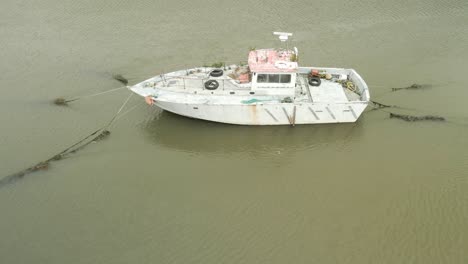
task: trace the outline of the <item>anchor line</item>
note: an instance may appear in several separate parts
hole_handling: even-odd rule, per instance
[[[105,91],[89,95],[80,96],[69,100],[66,100],[66,102],[69,102],[74,101],[80,99],[92,97],[97,96],[108,93],[112,92],[126,88],[127,88],[127,86],[124,86],[120,87]]]
[[[109,128],[114,122],[115,121],[117,117],[126,105],[133,95],[133,93],[130,93],[130,94],[117,112],[113,117],[109,123],[105,127],[105,129]]]
[[[50,162],[60,160],[66,156],[71,153],[75,153],[93,142],[99,141],[105,138],[110,135],[110,131],[106,130],[117,120],[130,112],[135,109],[136,109],[137,105],[126,111],[122,114],[120,114],[125,107],[129,101],[133,94],[132,92],[126,99],[112,118],[109,123],[102,127],[92,132],[92,133],[50,158],[40,162],[32,166],[13,174],[7,176],[0,179],[0,188],[7,184],[13,183],[22,178],[26,175],[37,171],[44,170],[49,168]]]
[[[124,102],[108,124],[96,131],[101,132],[97,136],[80,146],[76,148],[69,151],[69,153],[76,153],[77,151],[82,149],[93,142],[99,141],[100,140],[110,135],[110,131],[108,129],[116,120],[119,114],[124,108],[130,99],[132,97],[133,93],[131,93]],[[92,133],[95,134],[95,132]]]
[[[105,91],[93,94],[88,95],[80,96],[70,99],[66,100],[66,99],[61,97],[57,98],[52,102],[57,105],[62,105],[62,106],[66,105],[70,102],[76,101],[80,99],[92,97],[101,95],[109,93],[120,90],[125,88],[129,88],[127,86],[124,86],[120,87]]]

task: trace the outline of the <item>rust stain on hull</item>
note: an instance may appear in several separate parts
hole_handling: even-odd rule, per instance
[[[250,111],[251,119],[253,123],[254,124],[259,124],[258,121],[257,105],[255,104],[253,105],[248,106]]]

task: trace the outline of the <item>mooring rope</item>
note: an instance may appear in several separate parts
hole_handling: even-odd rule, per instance
[[[137,103],[136,104],[128,109],[128,110],[121,114],[117,116],[115,120],[113,121],[115,122],[119,120],[121,118],[135,109],[145,104]]]
[[[417,83],[404,87],[391,87],[379,85],[370,85],[368,86],[379,87],[389,89],[389,91],[386,91],[380,94],[375,95],[373,98],[379,98],[390,93],[392,93],[403,90],[410,90],[425,89],[433,87],[432,85],[428,84],[418,84]]]
[[[90,134],[76,143],[69,147],[64,150],[58,154],[56,155],[61,155],[65,153],[69,152],[69,150],[76,146],[80,144],[92,136],[96,134],[100,131],[104,129],[102,128],[104,127],[100,128]]]
[[[102,127],[94,131],[90,134],[85,137],[57,154],[46,160],[38,163],[28,168],[0,179],[0,187],[17,181],[22,178],[26,175],[40,170],[44,170],[49,168],[50,162],[60,160],[71,153],[75,153],[93,142],[99,141],[109,136],[110,132],[108,129],[115,121],[131,111],[137,107],[135,106],[122,114],[120,114],[121,112],[129,101],[133,94],[132,92],[126,99],[112,118],[109,123]]]
[[[70,102],[72,102],[81,99],[88,98],[105,94],[117,91],[122,89],[127,88],[127,86],[123,86],[121,87],[120,87],[105,91],[93,94],[87,95],[79,96],[75,98],[66,100],[65,98],[56,98],[54,101],[55,104],[60,105],[66,105]]]
[[[126,105],[132,96],[133,96],[133,91],[127,98],[123,104],[122,104],[120,108],[110,121],[107,126],[105,126],[106,129],[111,126],[116,119],[117,117]]]
[[[121,112],[128,102],[131,97],[132,97],[133,93],[131,93],[127,98],[120,108],[107,125],[100,129],[101,133],[100,133],[95,137],[91,140],[76,148],[70,151],[70,153],[75,153],[90,144],[101,140],[105,138],[110,135],[111,132],[108,130],[109,128],[115,121],[120,112]]]
[[[75,99],[71,99],[73,100],[77,100],[79,99],[92,97],[101,95],[105,94],[119,90],[126,88],[127,88],[127,86],[124,86],[120,87],[109,90],[97,93],[89,95],[80,96]],[[70,99],[69,101],[71,101]]]
[[[390,117],[395,118],[399,118],[406,121],[419,121],[426,120],[441,121],[445,121],[445,118],[435,115],[413,116],[409,115],[405,115],[388,112],[390,113]],[[381,109],[388,108],[396,108],[415,111],[426,112],[415,108],[402,107],[397,105],[384,104],[374,100],[370,100],[374,107],[363,112],[367,112],[376,110],[380,110],[386,112],[387,112]],[[390,93],[402,90],[409,90],[422,89],[432,87],[432,85],[424,84],[416,84],[416,83],[409,86],[395,88],[391,88],[391,90],[375,96],[374,98],[379,98]]]

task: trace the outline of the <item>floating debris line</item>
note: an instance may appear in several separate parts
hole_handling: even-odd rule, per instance
[[[111,133],[108,129],[117,119],[128,113],[136,107],[134,107],[120,116],[119,115],[129,101],[133,94],[131,93],[124,102],[121,106],[117,112],[112,118],[108,124],[103,127],[98,129],[85,137],[62,151],[48,159],[40,162],[30,167],[23,170],[0,179],[0,187],[13,183],[21,179],[28,174],[39,171],[46,170],[50,167],[50,163],[54,161],[58,161],[64,159],[69,155],[75,153],[80,150],[84,148],[90,144],[100,141],[108,137]]]

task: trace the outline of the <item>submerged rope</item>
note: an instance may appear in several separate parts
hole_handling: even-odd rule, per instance
[[[389,112],[389,117],[391,118],[395,118],[403,120],[408,122],[423,121],[446,121],[446,119],[444,117],[432,115],[415,116],[411,115],[400,114]]]
[[[114,115],[108,124],[94,131],[82,139],[68,147],[62,151],[46,160],[40,162],[34,165],[16,173],[12,174],[0,179],[0,187],[13,183],[22,178],[26,175],[37,171],[49,169],[50,162],[60,160],[73,153],[75,153],[85,147],[94,142],[100,141],[108,137],[111,133],[108,129],[117,119],[128,113],[132,110],[136,108],[136,106],[120,115],[119,115],[129,101],[133,94],[132,92],[123,103],[119,109]]]
[[[403,120],[408,122],[423,121],[446,121],[446,118],[436,115],[426,115],[418,116],[402,114],[395,113],[383,110],[381,109],[388,108],[398,108],[403,109],[414,110],[418,111],[418,109],[401,107],[396,105],[391,105],[385,104],[371,100],[370,101],[374,106],[373,108],[365,111],[366,113],[367,111],[380,110],[389,113],[389,118],[395,118]],[[389,93],[406,89],[421,89],[431,87],[431,85],[419,84],[413,84],[407,87],[391,88],[391,91],[379,95],[376,97],[380,97]]]
[[[421,84],[412,84],[412,85],[405,87],[403,87],[391,88],[392,93],[393,92],[401,90],[418,89],[422,89],[431,87],[431,85]]]

